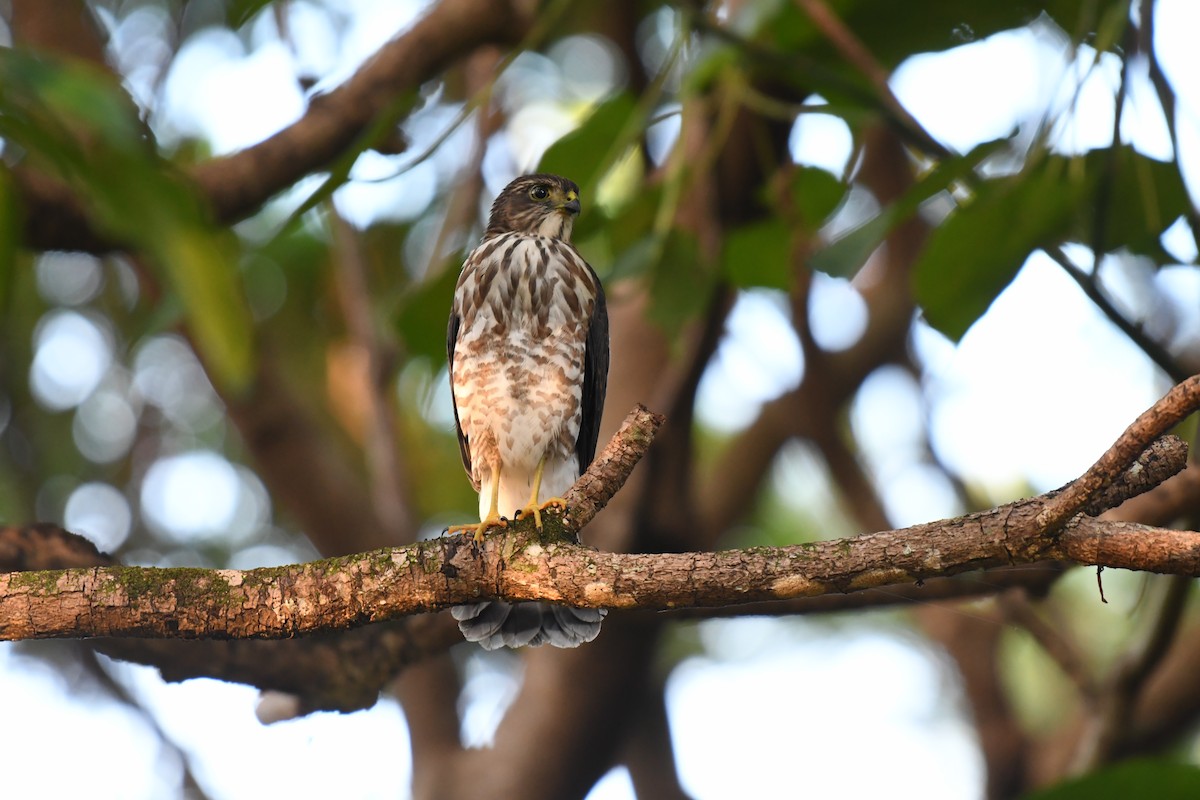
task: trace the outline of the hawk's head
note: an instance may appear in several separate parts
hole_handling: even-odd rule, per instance
[[[509,232],[535,234],[569,241],[575,216],[580,212],[579,189],[574,182],[558,176],[546,174],[535,174],[520,177],[511,182],[497,197],[492,207],[486,234],[491,235]]]

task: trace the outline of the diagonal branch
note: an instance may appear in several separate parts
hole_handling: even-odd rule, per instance
[[[1200,407],[1200,374],[1189,378],[1173,387],[1166,395],[1138,417],[1091,468],[1051,500],[1037,517],[1034,523],[1041,528],[1051,530],[1060,526],[1077,513],[1123,471],[1147,445]]]

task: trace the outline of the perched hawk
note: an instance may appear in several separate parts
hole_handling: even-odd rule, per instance
[[[478,541],[489,526],[505,526],[503,515],[533,515],[540,530],[542,509],[557,504],[594,458],[605,395],[609,360],[608,322],[604,294],[597,276],[569,241],[580,205],[577,185],[554,175],[528,175],[512,181],[494,201],[484,238],[466,259],[454,293],[447,340],[451,385],[462,460],[480,499],[480,524],[451,528],[473,532]],[[597,636],[604,611],[543,604],[491,601],[452,609],[464,636],[488,649],[546,644],[572,648]]]

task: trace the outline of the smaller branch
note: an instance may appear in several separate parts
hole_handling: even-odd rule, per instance
[[[1011,594],[1005,593],[997,598],[999,608],[1008,620],[1018,625],[1028,633],[1074,685],[1085,702],[1093,704],[1098,696],[1096,681],[1090,671],[1083,655],[1071,640],[1040,615],[1028,598],[1015,593]]]
[[[375,515],[396,541],[409,542],[415,540],[418,524],[409,501],[410,488],[405,462],[399,447],[400,439],[389,379],[394,369],[396,345],[381,334],[370,298],[369,282],[358,232],[330,203],[328,208],[336,259],[334,274],[343,317],[353,346],[364,363],[357,375],[358,390],[365,398],[361,435],[366,458],[368,490]],[[353,393],[357,390],[351,385],[344,390]]]
[[[446,651],[463,640],[457,625],[448,614],[415,616],[334,634],[273,641],[250,640],[153,640],[141,638],[118,638],[97,640],[95,650],[113,658],[154,666],[167,682],[203,677],[248,684],[263,690],[285,693],[298,699],[298,715],[319,711],[352,712],[374,706],[381,691],[394,677],[416,663]]]
[[[563,527],[569,534],[577,534],[602,510],[623,485],[649,447],[656,433],[665,421],[665,417],[651,412],[639,404],[626,418],[608,444],[564,497],[569,510],[563,521]]]
[[[1093,274],[1088,274],[1074,264],[1059,245],[1044,249],[1048,256],[1058,264],[1102,313],[1161,369],[1175,382],[1181,382],[1187,378],[1187,374],[1164,346],[1146,334],[1139,325],[1128,319],[1111,301],[1104,292],[1095,273],[1100,261],[1094,261]]]
[[[1063,525],[1072,516],[1080,511],[1134,461],[1150,443],[1164,434],[1172,427],[1200,407],[1200,374],[1183,380],[1134,421],[1094,465],[1050,500],[1034,521],[1036,526],[1045,530],[1053,530]]]
[[[1190,469],[1173,476],[1145,494],[1133,498],[1103,514],[1104,519],[1137,522],[1150,525],[1163,526],[1188,515],[1200,515],[1200,470]]]
[[[1071,771],[1074,775],[1088,772],[1110,760],[1131,728],[1131,720],[1146,683],[1167,654],[1178,633],[1193,581],[1180,576],[1172,576],[1155,616],[1155,623],[1140,644],[1131,649],[1116,666],[1099,696],[1104,702],[1086,725],[1077,749]]]
[[[1192,474],[1178,471],[1176,460],[1180,446],[1187,447],[1183,441],[1173,436],[1165,436],[1151,442],[1140,454],[1134,464],[1121,473],[1119,482],[1100,490],[1096,497],[1083,507],[1083,513],[1090,516],[1105,514],[1107,509],[1115,509],[1129,499],[1138,500],[1172,480]],[[1152,520],[1133,517],[1122,517],[1127,521],[1136,521],[1148,524],[1155,524]],[[1197,475],[1186,483],[1192,484]],[[1164,475],[1171,475],[1165,482]]]
[[[875,58],[868,48],[845,24],[823,0],[795,0],[797,6],[807,14],[816,26],[849,64],[855,68],[870,82],[883,106],[900,122],[902,129],[913,134],[921,144],[924,151],[940,159],[948,158],[952,155],[941,143],[937,141],[903,105],[891,90],[889,83],[889,73]]]

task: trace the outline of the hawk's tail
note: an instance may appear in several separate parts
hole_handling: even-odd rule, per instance
[[[540,602],[527,602],[512,604],[501,601],[489,601],[451,608],[451,612],[466,640],[478,643],[488,651],[507,646],[511,648],[548,644],[561,648],[572,648],[593,640],[598,634],[607,609],[582,609]]]

